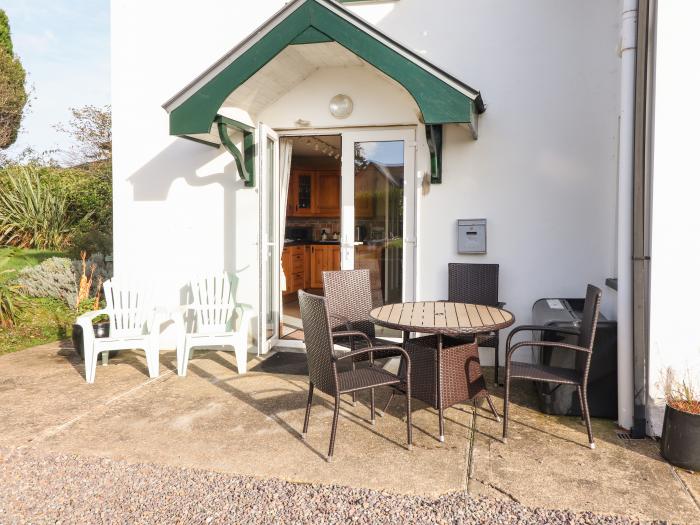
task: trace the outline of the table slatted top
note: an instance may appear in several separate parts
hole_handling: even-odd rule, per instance
[[[462,334],[472,334],[495,331],[513,325],[515,319],[512,313],[504,309],[488,306],[464,303],[430,301],[428,302],[416,302],[389,304],[373,309],[370,313],[370,319],[379,325],[404,331],[411,331],[427,333]]]

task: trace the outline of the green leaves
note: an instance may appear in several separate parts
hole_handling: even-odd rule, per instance
[[[0,149],[4,149],[15,143],[20,126],[24,108],[28,99],[25,84],[26,73],[19,59],[13,55],[12,44],[7,16],[4,11],[0,10]]]
[[[57,194],[48,190],[40,184],[40,180],[34,169],[29,167],[22,167],[21,169],[7,173],[5,188],[0,194],[0,244],[29,248],[48,249],[60,249],[66,246],[75,230],[75,222],[69,213],[66,196]]]
[[[19,287],[7,280],[6,276],[14,271],[12,270],[2,270],[0,273],[0,328],[7,328],[13,326],[16,321],[19,309],[15,301],[19,295]]]

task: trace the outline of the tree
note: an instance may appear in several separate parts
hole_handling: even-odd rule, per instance
[[[19,59],[14,56],[9,23],[6,13],[0,9],[0,149],[5,149],[15,142],[19,131],[23,113],[28,98],[25,86],[26,73]]]
[[[78,108],[70,108],[72,117],[66,125],[60,123],[54,127],[59,131],[66,133],[77,142],[77,151],[72,152],[73,160],[76,164],[111,160],[112,152],[111,117],[111,106],[107,105],[103,107],[88,105]]]

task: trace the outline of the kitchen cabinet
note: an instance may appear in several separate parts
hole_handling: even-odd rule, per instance
[[[314,191],[316,174],[312,171],[294,170],[290,176],[290,191],[288,197],[288,211],[290,216],[308,216],[315,215],[314,203],[315,199]]]
[[[301,245],[299,246],[288,246],[283,249],[282,256],[282,268],[285,276],[286,284],[286,288],[283,292],[285,301],[293,300],[298,290],[306,287],[308,279],[308,269],[307,258],[308,247]]]
[[[311,245],[310,250],[310,288],[323,288],[322,272],[340,270],[340,245]]]
[[[322,271],[340,270],[340,245],[304,245],[286,246],[282,253],[282,268],[286,281],[286,288],[283,293],[285,303],[294,300],[299,289],[318,288],[323,288]]]
[[[341,179],[340,174],[334,171],[327,171],[325,172],[317,172],[315,175],[315,186],[316,198],[314,203],[316,214],[320,216],[332,216],[330,217],[340,216],[341,200]]]
[[[325,217],[339,217],[341,204],[341,179],[339,170],[321,170],[317,171],[293,169],[290,176],[287,210],[287,215],[294,217],[314,216]]]

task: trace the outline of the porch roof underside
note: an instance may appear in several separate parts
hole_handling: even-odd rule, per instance
[[[170,135],[194,137],[209,135],[213,123],[222,106],[230,104],[233,92],[242,87],[235,98],[237,102],[245,104],[244,85],[260,70],[273,60],[283,67],[295,48],[305,48],[307,44],[334,43],[345,52],[326,57],[316,56],[317,67],[325,65],[336,65],[339,60],[353,66],[353,54],[358,63],[368,63],[405,88],[414,99],[426,124],[462,123],[475,124],[476,116],[485,109],[478,91],[461,82],[389,38],[332,0],[293,0],[249,37],[162,106],[170,113]],[[274,88],[269,87],[270,95],[256,98],[255,105],[259,105],[266,98],[274,97]],[[287,68],[291,76],[295,74],[291,66]],[[253,110],[257,108],[251,106],[240,109]]]

